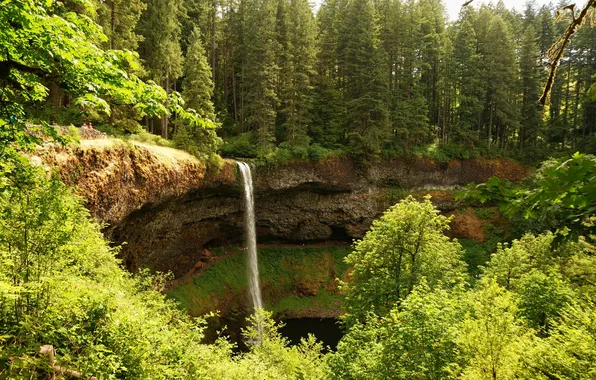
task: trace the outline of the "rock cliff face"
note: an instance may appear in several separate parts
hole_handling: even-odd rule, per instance
[[[226,160],[219,173],[209,173],[202,164],[190,156],[172,149],[140,145],[129,145],[100,140],[95,140],[64,151],[53,151],[44,158],[46,162],[57,165],[64,180],[76,188],[76,192],[87,199],[87,206],[94,217],[107,225],[106,234],[117,244],[126,242],[120,253],[129,268],[149,267],[155,270],[172,271],[175,276],[182,276],[207,254],[205,248],[241,242],[243,234],[243,215],[242,190],[234,161]],[[299,162],[273,167],[254,168],[257,228],[259,242],[291,242],[305,243],[330,240],[350,241],[363,236],[373,220],[408,192],[422,196],[429,189],[435,189],[433,199],[445,212],[456,207],[448,190],[472,182],[482,182],[494,175],[519,181],[528,171],[517,163],[505,160],[457,160],[450,163],[440,163],[428,160],[412,160],[398,159],[381,162],[370,168],[358,168],[348,159],[334,159],[316,163]]]

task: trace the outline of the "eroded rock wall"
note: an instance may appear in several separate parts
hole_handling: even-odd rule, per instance
[[[121,255],[130,270],[146,267],[162,271],[170,271],[180,277],[208,254],[205,248],[242,242],[243,235],[243,216],[242,191],[234,161],[227,161],[218,173],[208,173],[203,165],[193,158],[178,151],[142,145],[108,144],[104,146],[96,142],[78,148],[55,152],[44,159],[58,165],[65,181],[77,189],[77,193],[86,198],[88,207],[94,217],[107,224],[106,233],[116,244],[126,243],[121,250]],[[434,198],[438,207],[448,211],[456,206],[451,195],[447,190],[473,182],[482,182],[494,175],[515,180],[523,178],[528,170],[515,162],[504,160],[457,160],[450,163],[440,163],[428,160],[413,160],[397,159],[381,162],[369,168],[359,168],[349,159],[333,159],[317,163],[300,162],[274,167],[254,168],[258,241],[304,243],[333,240],[349,241],[362,237],[374,219],[406,193],[425,194],[427,189],[435,189]]]

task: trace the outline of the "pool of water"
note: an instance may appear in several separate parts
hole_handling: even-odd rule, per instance
[[[309,334],[313,334],[326,347],[326,351],[334,351],[343,334],[337,319],[331,318],[299,318],[295,319],[290,319],[282,321],[285,325],[280,329],[280,333],[289,340],[292,345],[296,345],[300,343],[301,338],[306,338]]]
[[[280,321],[285,325],[280,328],[280,333],[289,340],[290,345],[296,345],[300,343],[301,338],[306,338],[308,334],[312,334],[316,337],[318,341],[322,342],[326,352],[335,350],[337,345],[343,334],[337,319],[331,318],[296,318]],[[247,351],[248,347],[243,340],[241,329],[245,327],[245,315],[240,313],[237,315],[230,316],[226,318],[212,318],[209,320],[208,327],[205,332],[205,343],[212,343],[220,336],[224,336],[229,340],[237,344],[237,352]]]

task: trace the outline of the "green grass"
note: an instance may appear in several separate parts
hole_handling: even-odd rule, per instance
[[[486,229],[488,234],[486,242],[481,243],[467,239],[458,239],[464,250],[464,260],[468,265],[468,272],[473,279],[479,276],[481,272],[480,266],[484,266],[490,259],[492,253],[496,251],[498,243],[505,241],[503,232],[495,226],[491,224],[489,224]]]
[[[474,212],[476,216],[480,219],[485,220],[490,220],[494,218],[497,215],[498,211],[496,208],[474,208]]]
[[[276,302],[270,309],[273,313],[287,317],[302,316],[307,315],[314,310],[321,316],[326,311],[335,316],[341,307],[341,297],[336,293],[332,293],[321,288],[316,296],[305,297],[301,297],[293,295],[287,296]]]
[[[279,313],[293,314],[300,310],[316,310],[323,314],[337,309],[339,298],[335,279],[344,275],[348,268],[342,259],[351,251],[348,245],[335,246],[299,247],[276,246],[261,247],[258,254],[261,286],[265,305],[269,309]],[[189,282],[170,290],[168,295],[180,302],[181,306],[195,316],[218,310],[225,314],[232,311],[246,307],[247,297],[247,277],[246,254],[240,253],[226,256]],[[214,255],[219,256],[224,254],[223,250],[215,250]]]

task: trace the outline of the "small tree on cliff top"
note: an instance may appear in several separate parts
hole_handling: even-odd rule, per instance
[[[450,219],[440,214],[427,197],[422,203],[410,196],[389,209],[380,219],[375,221],[371,229],[362,240],[356,242],[353,252],[346,257],[346,262],[354,268],[350,281],[342,284],[345,295],[346,321],[349,325],[357,320],[363,320],[370,311],[382,317],[395,305],[400,303],[424,277],[432,288],[440,283],[448,285],[461,281],[464,277],[465,265],[462,259],[462,250],[459,243],[448,238],[442,232],[448,229]]]

